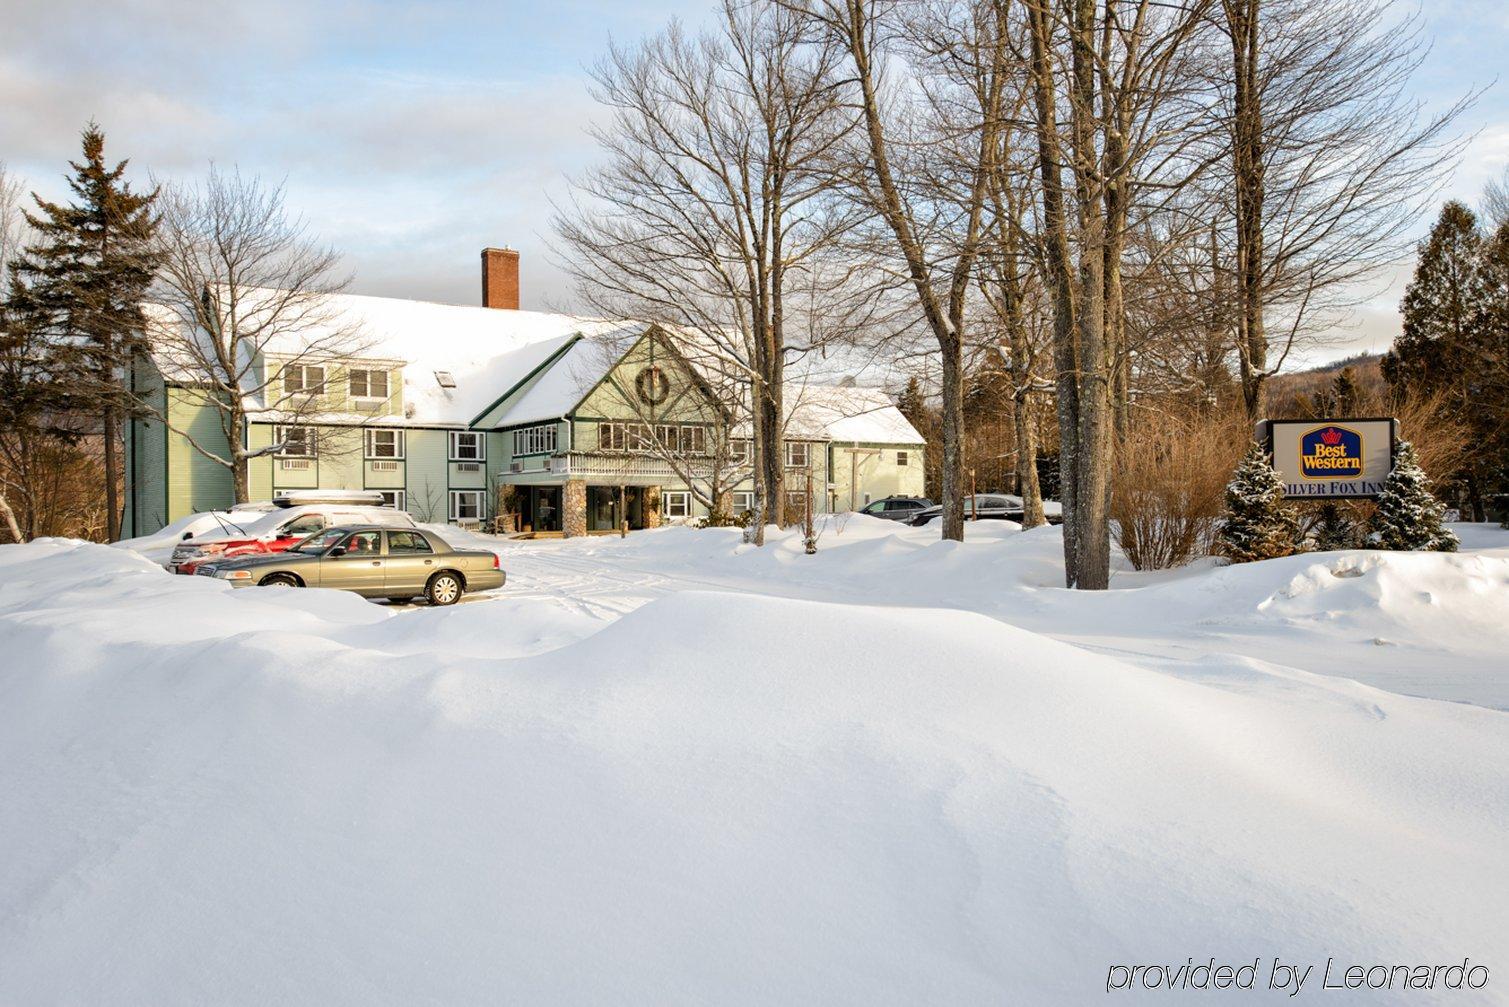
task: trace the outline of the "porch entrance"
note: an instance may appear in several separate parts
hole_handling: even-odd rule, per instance
[[[519,521],[518,526],[520,530],[531,530],[537,532],[559,532],[563,530],[562,515],[562,488],[558,486],[532,486],[522,488],[518,496]]]
[[[631,531],[645,528],[645,488],[633,486],[622,487],[623,505],[621,513],[619,500],[620,487],[590,485],[586,488],[587,518],[586,526],[588,531],[613,531],[619,528],[622,517],[626,514]]]

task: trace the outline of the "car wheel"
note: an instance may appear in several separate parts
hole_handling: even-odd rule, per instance
[[[455,604],[464,592],[458,575],[448,572],[440,572],[431,578],[426,588],[425,597],[430,604],[436,606],[445,606]]]
[[[291,575],[280,573],[276,573],[266,577],[259,582],[259,586],[284,587],[296,587],[300,586],[298,580]]]

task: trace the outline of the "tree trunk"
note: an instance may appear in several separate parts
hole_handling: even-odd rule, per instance
[[[963,375],[962,348],[956,340],[941,348],[942,394],[941,398],[943,446],[942,471],[942,539],[960,541],[964,536],[964,497],[966,490],[964,456],[962,446],[964,427],[963,404]]]
[[[1234,134],[1232,151],[1235,205],[1237,279],[1240,308],[1237,318],[1240,374],[1247,419],[1254,424],[1266,411],[1267,344],[1263,308],[1263,233],[1264,181],[1263,120],[1258,77],[1260,0],[1225,0],[1224,5],[1232,46],[1234,86],[1233,93]]]
[[[114,542],[120,539],[122,515],[118,481],[121,467],[117,442],[119,434],[119,409],[114,403],[106,402],[102,419],[104,443],[103,456],[104,460],[108,542]]]
[[[1035,425],[1032,414],[1031,393],[1018,392],[1015,402],[1015,413],[1016,469],[1018,492],[1023,502],[1023,528],[1038,527],[1046,522],[1037,469],[1037,449]]]
[[[14,543],[21,543],[27,540],[23,535],[15,515],[3,492],[0,492],[0,516],[4,517],[7,528]]]
[[[231,459],[231,471],[233,483],[233,501],[238,504],[250,502],[249,483],[249,461],[244,452],[244,433],[245,419],[237,412],[233,412],[230,418],[229,431],[231,440],[228,446]]]

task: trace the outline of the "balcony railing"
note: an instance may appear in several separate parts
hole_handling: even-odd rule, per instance
[[[566,452],[550,456],[542,467],[511,467],[509,474],[548,474],[559,477],[606,481],[615,484],[638,485],[654,485],[682,478],[683,473],[689,473],[699,478],[712,475],[713,459],[703,457],[689,457],[674,464],[663,457],[647,454],[623,452]]]

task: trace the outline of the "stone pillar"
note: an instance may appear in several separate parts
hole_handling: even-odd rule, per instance
[[[587,535],[586,502],[586,482],[580,479],[570,479],[565,482],[562,495],[562,526],[564,537],[578,537]]]
[[[644,527],[648,529],[661,527],[662,521],[661,486],[651,486],[644,489],[643,506]]]

